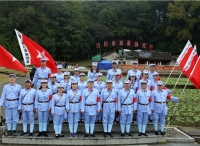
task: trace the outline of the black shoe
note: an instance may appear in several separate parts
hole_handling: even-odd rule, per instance
[[[80,121],[83,123],[84,123],[84,120]]]
[[[17,136],[17,134],[15,130],[13,130],[12,133],[13,136]]]
[[[132,138],[132,134],[128,133],[126,133],[126,136],[131,136]]]
[[[95,137],[95,135],[94,134],[90,134],[91,137]]]
[[[122,132],[121,137],[124,137],[126,135],[123,133]]]
[[[112,139],[113,137],[112,133],[108,133],[108,137],[109,135]]]
[[[32,137],[33,135],[33,133],[29,133],[29,137]]]
[[[134,121],[131,122],[134,124]]]
[[[74,134],[72,133],[70,133],[70,138],[73,138],[74,136]]]
[[[97,122],[99,121],[95,121],[95,124],[99,123]]]
[[[75,132],[73,135],[74,138],[77,138],[77,134]]]
[[[116,121],[116,124],[119,124],[119,121]]]
[[[159,135],[158,131],[155,131],[155,135]]]
[[[165,134],[166,133],[161,131],[161,135],[163,135],[164,137]]]
[[[58,133],[59,137],[64,137],[64,135],[63,134],[59,134]]]
[[[99,120],[99,124],[102,124],[102,122],[103,121]]]
[[[142,135],[147,136],[149,136],[145,133],[142,133]]]
[[[27,132],[23,132],[20,136],[23,136],[27,135]]]
[[[50,122],[49,120],[49,124],[53,124],[53,123],[52,119]]]
[[[104,132],[103,137],[106,138],[107,136],[107,132]]]
[[[55,138],[59,138],[59,135],[55,135]]]
[[[8,131],[7,134],[7,136],[12,136],[12,131]]]
[[[142,136],[142,134],[143,133],[139,132],[138,136]]]
[[[154,120],[149,120],[150,123],[154,122],[152,121]]]
[[[67,124],[67,121],[64,121],[63,124]]]
[[[48,137],[47,133],[43,131],[43,136]]]
[[[90,135],[86,133],[84,136],[85,137],[89,137]]]
[[[42,132],[39,132],[37,135],[37,137],[39,137],[43,135]]]

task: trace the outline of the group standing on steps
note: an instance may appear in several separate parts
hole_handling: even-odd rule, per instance
[[[23,90],[20,85],[16,83],[16,74],[9,74],[9,84],[4,86],[0,101],[0,111],[2,107],[4,107],[8,132],[6,136],[16,136],[16,128],[19,118],[19,113],[22,113],[23,128],[23,132],[20,136],[28,135],[27,126],[30,123],[30,129],[29,136],[32,137],[34,130],[34,113],[38,115],[39,127],[37,137],[43,136],[48,137],[47,130],[47,125],[53,123],[56,138],[64,137],[62,126],[63,122],[68,122],[70,134],[70,138],[77,138],[78,125],[80,121],[85,123],[85,133],[84,137],[95,137],[95,123],[102,123],[104,137],[113,137],[112,132],[113,123],[115,122],[120,123],[121,137],[128,136],[132,136],[130,131],[134,114],[136,116],[138,127],[138,136],[148,136],[146,132],[146,127],[149,120],[154,122],[154,127],[155,135],[164,135],[165,116],[167,115],[168,109],[166,103],[167,99],[174,102],[178,102],[181,98],[173,97],[170,90],[165,87],[159,76],[159,73],[155,71],[156,65],[154,64],[150,64],[150,70],[145,70],[142,72],[137,69],[138,63],[137,61],[133,61],[133,69],[129,70],[125,81],[123,81],[122,72],[121,70],[117,68],[118,63],[116,59],[112,61],[112,69],[108,70],[105,83],[102,79],[103,74],[97,69],[98,63],[93,61],[92,65],[92,69],[88,71],[88,78],[86,81],[84,73],[80,73],[79,68],[74,68],[74,75],[70,77],[70,72],[61,73],[62,65],[57,65],[58,73],[52,74],[50,69],[46,65],[46,60],[41,58],[41,67],[36,69],[33,80],[26,80]],[[158,132],[158,123],[160,123],[160,127],[161,133]],[[32,88],[36,84],[36,90]]]

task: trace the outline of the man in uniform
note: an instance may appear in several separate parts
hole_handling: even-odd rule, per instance
[[[130,81],[128,80],[127,79],[124,83],[124,87],[123,89],[119,91],[118,96],[118,110],[120,114],[120,121],[121,135],[122,137],[126,135],[127,136],[133,136],[130,133],[130,128],[132,121],[133,117],[133,113],[135,113],[137,109],[137,102],[135,92],[133,89],[130,89]],[[126,126],[126,134],[124,134],[125,128]]]
[[[31,89],[32,82],[31,84],[31,80],[26,80],[25,83],[25,88],[21,90],[20,96],[19,99],[19,105],[18,109],[21,114],[22,112],[23,122],[23,132],[20,136],[28,135],[27,134],[27,125],[29,122],[30,126],[30,131],[29,136],[31,137],[33,136],[34,124],[34,109],[35,104],[36,90],[32,88]]]
[[[21,85],[17,84],[16,83],[16,75],[14,74],[9,74],[9,84],[5,85],[3,89],[2,96],[1,94],[0,107],[0,111],[3,105],[5,109],[5,113],[6,119],[8,132],[7,136],[11,136],[12,135],[16,136],[16,129],[17,123],[19,119],[18,107],[19,105],[19,96],[22,88]]]
[[[94,88],[94,81],[91,79],[89,79],[88,82],[88,88],[83,90],[82,95],[81,112],[85,114],[85,127],[86,133],[84,137],[88,137],[90,136],[95,137],[94,133],[93,135],[95,125],[95,121],[97,113],[100,113],[101,105],[101,101],[99,96],[99,92],[98,90]]]
[[[108,70],[106,80],[114,80],[115,78],[114,77],[116,72],[118,72],[120,75],[120,81],[123,81],[122,77],[122,73],[121,69],[117,69],[118,61],[117,60],[113,60],[112,63],[112,69],[110,69]]]
[[[141,89],[137,91],[136,95],[137,99],[137,115],[138,129],[139,133],[138,136],[143,136],[141,135],[148,136],[145,131],[146,131],[146,126],[148,122],[148,115],[151,115],[152,111],[152,102],[151,91],[147,89],[147,81],[143,81],[145,80],[141,81],[141,87],[142,87]]]
[[[178,102],[181,98],[174,97],[169,94],[167,90],[163,90],[163,83],[160,81],[158,81],[157,85],[158,87],[156,91],[155,89],[152,93],[152,99],[153,107],[152,105],[153,113],[153,117],[154,127],[155,135],[159,135],[157,128],[158,126],[158,121],[160,122],[161,134],[162,135],[166,134],[164,133],[165,117],[167,114],[168,108],[166,104],[166,100],[169,99],[169,100],[174,102]]]
[[[142,71],[138,70],[138,62],[137,61],[133,61],[132,66],[133,64],[133,68],[132,69],[128,71],[127,75],[126,80],[130,80],[130,76],[133,72],[134,73],[136,77],[136,81],[139,83],[140,78],[141,80],[141,72]]]
[[[82,90],[87,88],[87,82],[85,80],[85,74],[84,73],[80,73],[80,81],[78,83],[78,89],[82,91]]]
[[[142,88],[141,84],[142,86],[141,82],[146,81],[147,83],[147,89],[153,91],[153,87],[152,80],[149,79],[149,74],[148,70],[144,70],[143,73],[142,78],[139,82],[139,89],[143,89]]]
[[[100,97],[101,97],[101,101],[103,114],[103,121],[104,137],[106,138],[108,136],[112,138],[114,136],[111,133],[112,128],[114,120],[115,115],[115,111],[117,111],[117,96],[116,89],[115,91],[112,87],[112,80],[107,80],[106,83],[106,88],[102,90]]]
[[[44,80],[48,80],[50,76],[51,72],[51,70],[47,67],[46,66],[46,59],[41,58],[43,59],[40,60],[41,63],[41,67],[39,69],[38,67],[34,75],[34,77],[32,83],[32,85],[36,84],[37,88],[38,89],[39,89],[41,85],[41,81]]]
[[[62,64],[59,64],[57,65],[58,73],[56,73],[55,77],[56,75],[56,82],[59,83],[63,80],[64,80],[64,74],[62,72],[62,68],[63,68]]]
[[[79,72],[80,74],[78,66],[77,68],[74,68],[74,75],[70,77],[72,78],[70,78],[72,82],[72,80],[76,80],[78,83],[80,81],[80,77]]]
[[[59,85],[60,84],[56,82],[56,74],[51,74],[50,77],[50,82],[48,82],[48,88],[51,90],[52,94],[52,95],[57,94],[57,90]],[[51,113],[49,111],[49,117],[48,115],[49,119],[49,124],[53,124],[53,118]]]

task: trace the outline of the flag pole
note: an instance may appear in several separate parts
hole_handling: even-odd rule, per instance
[[[169,126],[175,113],[180,101],[179,100],[176,104],[176,105],[173,111],[171,117],[170,115],[170,119],[165,130],[166,133],[167,131]],[[189,77],[180,95],[180,98],[182,96],[189,81]]]
[[[176,63],[170,73],[165,83],[165,85],[166,85],[174,70],[177,64],[178,63]]]
[[[176,81],[176,82],[172,90],[173,92],[176,87],[176,85],[177,85],[180,78],[182,74],[182,70],[177,80]]]

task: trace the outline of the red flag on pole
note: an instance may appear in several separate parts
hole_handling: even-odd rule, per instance
[[[0,61],[0,66],[5,67],[9,69],[17,70],[19,71],[23,71],[26,75],[27,71],[26,68],[11,54],[4,48],[0,45],[0,53],[1,51],[0,56],[1,60]]]
[[[198,57],[198,59],[191,73],[189,78],[190,80],[198,90],[200,87],[200,57]]]
[[[35,42],[26,36],[19,32],[20,31],[15,30],[18,40],[22,54],[24,59],[25,65],[36,65],[34,66],[39,67],[41,66],[40,59],[42,58],[47,60],[46,66],[51,69],[52,74],[57,72],[57,68],[55,64],[55,62],[51,56],[45,49]]]

